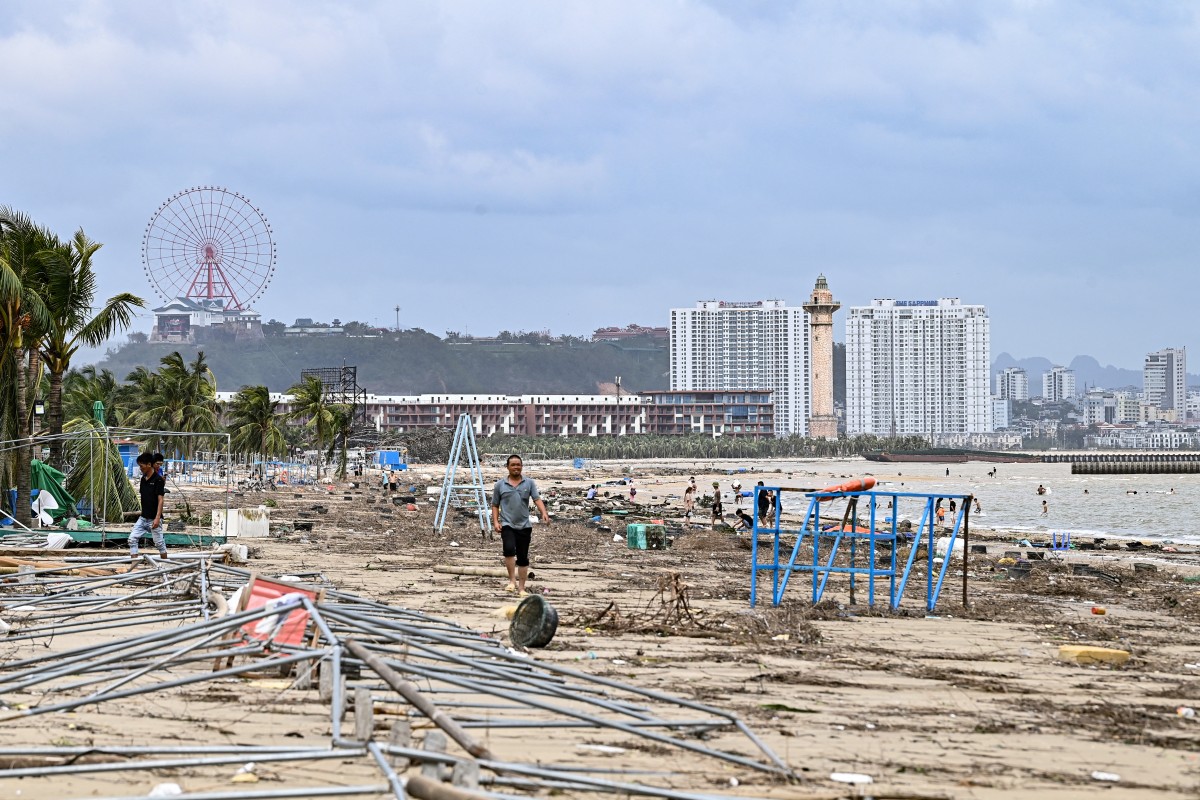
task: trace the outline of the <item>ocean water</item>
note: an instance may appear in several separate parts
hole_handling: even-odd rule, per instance
[[[1018,464],[973,462],[965,464],[889,464],[858,460],[850,461],[804,461],[755,465],[767,469],[783,468],[784,476],[759,476],[768,484],[812,488],[842,482],[828,475],[873,476],[878,482],[876,491],[916,492],[934,494],[973,494],[979,498],[983,513],[971,513],[971,526],[1022,534],[1037,534],[1041,539],[1053,532],[1068,532],[1074,537],[1107,537],[1200,544],[1200,475],[1071,475],[1070,464]],[[784,493],[786,513],[803,513],[808,501],[799,494]],[[901,517],[919,521],[918,500],[900,500]],[[1040,484],[1048,491],[1040,497],[1035,491]],[[1042,515],[1042,500],[1047,502],[1048,513]],[[886,501],[880,500],[880,509],[886,508]],[[995,467],[996,476],[987,475]]]

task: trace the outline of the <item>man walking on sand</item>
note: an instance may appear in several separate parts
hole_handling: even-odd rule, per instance
[[[139,518],[135,522],[128,540],[131,562],[136,564],[138,555],[139,539],[149,531],[162,559],[168,558],[164,534],[162,527],[162,517],[165,498],[165,479],[156,472],[154,455],[142,452],[137,458],[137,463],[142,475],[139,487],[141,507]]]
[[[773,502],[773,498],[772,493],[764,489],[758,490],[757,505],[757,512],[761,526],[765,526],[769,525],[772,512]],[[756,487],[764,487],[764,482],[759,480]]]
[[[529,512],[530,499],[535,502],[543,524],[549,524],[550,519],[535,482],[522,475],[523,463],[520,455],[512,454],[506,461],[508,476],[495,484],[491,501],[493,529],[501,534],[504,558],[509,580],[504,590],[524,595],[529,566],[529,550],[532,534]]]

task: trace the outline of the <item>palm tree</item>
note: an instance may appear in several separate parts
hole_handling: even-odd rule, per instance
[[[217,417],[216,381],[201,351],[189,365],[177,351],[162,358],[158,373],[139,366],[126,378],[131,384],[126,424],[151,432],[145,436],[145,445],[151,449],[161,450],[165,437],[157,432],[217,433],[220,429]],[[205,441],[204,437],[184,437],[178,450],[184,458],[190,458]]]
[[[108,522],[121,522],[124,512],[138,509],[139,501],[127,476],[126,469],[116,444],[106,435],[103,422],[89,417],[78,417],[70,420],[64,426],[66,431],[75,435],[68,441],[64,453],[73,466],[68,473],[65,489],[74,497],[81,499],[87,498],[93,509],[93,518]]]
[[[63,385],[62,408],[64,424],[74,419],[89,419],[93,417],[94,404],[98,401],[103,404],[105,411],[105,422],[116,427],[121,424],[124,400],[129,393],[127,387],[118,382],[111,370],[106,369],[98,370],[91,364],[77,370],[72,369],[64,378]]]
[[[231,447],[234,452],[259,456],[264,460],[287,453],[287,445],[283,430],[279,427],[278,401],[271,399],[269,390],[264,386],[248,386],[242,388],[230,402],[228,408],[229,418],[228,429],[231,435]]]
[[[37,346],[40,337],[48,326],[49,312],[39,292],[36,278],[40,253],[54,243],[54,236],[46,229],[33,223],[29,217],[6,207],[0,207],[0,417],[3,429],[0,433],[6,439],[24,439],[32,435],[32,426],[30,388],[39,385],[42,368]],[[5,485],[16,485],[19,501],[14,512],[21,523],[28,523],[31,518],[29,499],[31,446],[17,446],[6,461]]]
[[[70,241],[42,254],[42,296],[50,312],[49,323],[41,342],[40,352],[50,375],[47,409],[47,432],[52,437],[63,432],[63,377],[70,366],[71,359],[81,346],[96,347],[116,333],[129,327],[133,309],[146,306],[142,299],[130,293],[122,293],[108,299],[104,306],[96,311],[92,306],[96,289],[96,276],[93,266],[93,257],[102,245],[89,239],[81,228]],[[56,465],[61,463],[62,440],[52,438],[50,442],[50,462]]]
[[[345,480],[347,473],[348,451],[348,441],[351,435],[354,421],[353,406],[345,404],[335,404],[330,407],[332,418],[331,430],[330,455],[336,447],[338,450],[338,458],[335,476],[340,480]]]
[[[292,397],[292,409],[287,416],[292,420],[302,421],[303,427],[311,433],[318,453],[317,479],[320,479],[327,442],[331,441],[335,421],[331,403],[327,401],[323,385],[319,378],[309,375],[291,387],[288,392]]]

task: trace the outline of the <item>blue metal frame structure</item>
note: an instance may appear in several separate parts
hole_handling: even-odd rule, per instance
[[[475,502],[481,535],[490,535],[490,528],[487,523],[488,505],[478,450],[470,415],[464,414],[459,417],[447,465],[447,469],[439,497],[434,526],[436,531],[442,532],[451,505],[458,507],[471,502]],[[460,464],[465,455],[470,483],[455,483]]]
[[[832,574],[848,574],[852,603],[859,576],[866,576],[869,606],[875,606],[876,579],[887,579],[889,607],[899,608],[922,541],[927,545],[925,571],[925,603],[927,611],[933,612],[938,600],[956,542],[963,535],[964,605],[966,601],[966,575],[971,495],[929,494],[877,491],[851,492],[809,491],[784,487],[756,486],[753,508],[757,510],[761,492],[772,492],[773,526],[764,526],[757,514],[752,532],[750,605],[757,605],[759,571],[771,572],[771,602],[775,607],[780,604],[793,571],[811,575],[811,599],[814,604],[820,602]],[[937,532],[936,499],[961,501],[950,528],[942,533],[951,538],[939,570],[934,569]],[[801,492],[809,498],[809,505],[800,528],[784,528],[781,521],[782,492]],[[900,498],[918,498],[922,509],[920,522],[911,533],[898,531]],[[822,529],[819,505],[840,498],[849,500],[841,523]],[[772,561],[759,563],[759,533],[773,534]],[[876,550],[879,543],[890,544],[890,564],[882,568],[877,566]],[[796,563],[806,538],[812,549],[812,563]],[[849,552],[849,566],[834,566],[844,544]],[[857,566],[858,549],[864,544],[867,566]],[[781,548],[786,543],[792,548],[790,554],[781,562]],[[888,500],[893,505],[891,511],[879,507],[880,500]],[[901,562],[901,549],[907,543],[910,549]],[[782,542],[784,536],[795,536],[794,544]]]

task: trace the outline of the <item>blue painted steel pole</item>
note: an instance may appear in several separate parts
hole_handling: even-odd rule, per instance
[[[933,561],[934,555],[937,520],[936,507],[935,512],[930,518],[926,562],[927,560],[927,580],[926,599],[927,611],[932,611],[929,602],[932,592],[933,570]]]
[[[773,536],[773,605],[778,606],[781,601],[782,593],[780,567],[780,521],[781,513],[776,513],[772,526]],[[777,487],[773,504],[778,510],[779,499],[781,493]],[[766,491],[766,487],[756,487],[756,491]],[[758,506],[756,504],[754,513],[757,515]]]
[[[897,555],[900,533],[898,529],[899,509],[899,496],[892,495],[892,544],[890,561],[889,602],[892,608],[898,608],[897,586],[896,579]]]
[[[876,552],[876,518],[877,498],[873,494],[870,498],[869,515],[869,522],[868,557],[869,561],[868,586],[868,607],[874,607]]]
[[[758,557],[758,546],[759,520],[757,512],[757,506],[758,490],[756,486],[754,497],[755,504],[753,509],[754,517],[753,523],[751,531],[752,535],[751,550],[751,574],[750,603],[751,607],[756,607],[757,587],[757,574],[759,570]]]

